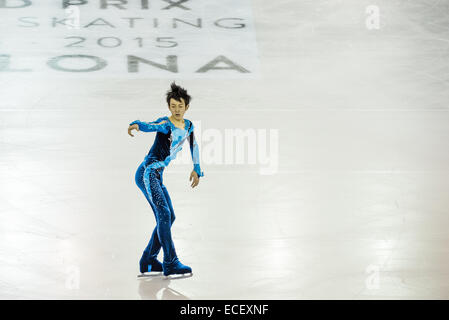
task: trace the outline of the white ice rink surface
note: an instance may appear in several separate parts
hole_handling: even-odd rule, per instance
[[[0,72],[0,299],[430,299],[449,299],[449,89],[449,1],[428,0],[278,1],[251,1],[259,61],[258,75],[252,79],[231,77],[202,79],[174,74],[159,78],[131,78],[114,74],[103,77],[65,73],[56,78],[54,69],[23,75],[19,72]],[[164,183],[169,191],[177,218],[171,231],[180,261],[192,267],[193,277],[171,280],[159,277],[137,280],[138,261],[155,225],[154,214],[134,181],[135,171],[154,141],[154,133],[136,133],[134,139],[127,134],[128,124],[134,120],[152,121],[160,116],[169,114],[163,97],[174,79],[194,97],[186,116],[201,128],[201,165],[205,175],[195,189],[189,187],[190,164],[171,163],[164,173]],[[223,164],[204,154],[225,135],[225,129],[276,130],[278,131],[278,165],[272,174],[261,174],[262,163],[224,163],[226,148],[221,146]],[[380,29],[366,28],[367,6],[375,4],[380,10]],[[23,63],[34,62],[26,47],[15,50]],[[1,27],[0,37],[5,37],[17,29]],[[207,142],[206,133],[219,137]]]

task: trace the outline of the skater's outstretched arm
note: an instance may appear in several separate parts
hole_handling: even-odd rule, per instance
[[[199,177],[205,176],[203,171],[201,171],[200,165],[199,148],[195,138],[194,131],[192,127],[192,130],[188,138],[190,149],[191,154],[194,166],[190,177],[190,181],[193,179],[192,187],[198,185],[199,181]],[[193,127],[193,123],[192,126]]]
[[[169,131],[169,129],[167,121],[162,119],[163,118],[160,118],[153,122],[145,122],[138,120],[134,121],[129,125],[128,132],[129,135],[134,136],[131,132],[134,129],[138,131],[149,132],[156,132],[154,131],[165,133],[167,134]]]

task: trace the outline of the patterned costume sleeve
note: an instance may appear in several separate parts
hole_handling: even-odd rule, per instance
[[[197,143],[195,139],[193,122],[192,127],[190,135],[188,137],[190,148],[192,158],[194,166],[194,171],[198,174],[198,178],[204,176],[204,172],[201,171],[200,165],[199,152],[199,148]]]
[[[169,131],[167,120],[164,120],[164,117],[162,117],[153,122],[145,122],[138,120],[131,122],[130,125],[137,124],[138,124],[139,128],[140,131],[147,132],[156,132],[154,131],[161,132],[167,134]]]

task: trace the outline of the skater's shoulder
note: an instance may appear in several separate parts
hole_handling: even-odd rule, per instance
[[[186,127],[188,131],[192,131],[194,129],[194,125],[192,121],[186,118],[184,118],[184,120],[186,123],[187,124]]]

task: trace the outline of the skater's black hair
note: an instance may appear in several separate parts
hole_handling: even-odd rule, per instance
[[[181,98],[183,98],[186,106],[190,104],[189,103],[192,98],[187,92],[185,89],[175,84],[175,82],[171,82],[171,90],[167,91],[167,96],[166,100],[168,105],[170,104],[170,99],[172,98],[180,102],[181,102]]]

